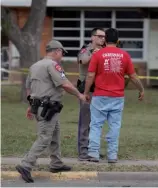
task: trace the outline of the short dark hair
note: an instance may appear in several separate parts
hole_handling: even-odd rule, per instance
[[[119,35],[118,37],[118,31],[117,30],[113,28],[110,28],[105,31],[106,41],[108,43],[115,43],[116,44],[118,40]]]
[[[92,28],[91,35],[91,36],[95,35],[98,30],[100,30],[104,32],[106,31],[102,28],[97,28],[97,27],[93,29]]]

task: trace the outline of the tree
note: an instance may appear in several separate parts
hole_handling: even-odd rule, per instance
[[[46,10],[47,0],[32,0],[32,2],[30,12],[27,20],[25,24],[22,28],[19,27],[16,21],[16,16],[10,8],[2,6],[2,18],[1,16],[2,22],[2,28],[7,35],[10,41],[15,45],[19,52],[20,56],[20,66],[23,68],[28,68],[34,63],[40,59],[40,44],[42,32],[43,24],[46,12]],[[21,96],[23,101],[26,101],[25,85],[26,75],[22,75],[22,94]]]

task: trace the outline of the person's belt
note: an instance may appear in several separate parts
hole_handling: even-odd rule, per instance
[[[47,96],[40,98],[36,98],[29,96],[27,98],[28,102],[29,101],[31,108],[31,112],[36,115],[38,111],[38,108],[41,107],[43,108],[40,115],[45,119],[43,120],[49,121],[51,120],[53,116],[57,113],[60,113],[63,107],[63,105],[61,103],[57,101],[53,102],[50,101],[50,97],[48,96]]]

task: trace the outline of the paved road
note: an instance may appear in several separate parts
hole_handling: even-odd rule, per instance
[[[35,183],[31,184],[26,183],[19,178],[11,178],[7,177],[7,179],[2,179],[2,187],[158,187],[158,173],[146,172],[127,172],[129,173],[123,172],[104,172],[102,173],[98,173],[98,176],[93,178],[94,179],[86,180],[85,179],[79,180],[73,180],[61,181],[48,178],[40,177],[39,176],[34,178]]]
[[[35,183],[30,183],[32,184],[25,183],[20,179],[16,180],[2,180],[1,188],[2,187],[158,187],[158,181],[137,181],[126,180],[122,181],[107,181],[89,180],[75,180],[61,181],[57,181],[46,179],[35,179]]]

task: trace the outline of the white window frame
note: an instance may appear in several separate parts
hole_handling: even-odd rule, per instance
[[[107,18],[106,21],[111,21],[111,25],[114,29],[116,26],[116,21],[143,21],[143,23],[144,27],[141,29],[133,28],[127,29],[129,28],[119,28],[118,31],[120,30],[127,31],[143,31],[143,38],[120,38],[120,40],[126,41],[135,41],[133,40],[139,41],[143,41],[143,48],[141,49],[133,49],[131,48],[127,49],[123,49],[130,51],[130,50],[135,51],[142,51],[143,53],[143,58],[132,58],[132,61],[136,63],[147,62],[148,54],[148,44],[149,26],[149,19],[146,18],[142,19],[120,19],[116,18],[116,11],[118,10],[127,11],[125,10],[132,11],[137,9],[100,9],[96,10],[92,9],[80,9],[82,10],[77,9],[75,9],[80,11],[80,18],[53,18],[53,24],[55,20],[56,21],[65,21],[63,20],[70,21],[80,21],[80,28],[71,28],[71,30],[80,30],[80,37],[55,37],[56,40],[69,40],[67,41],[74,40],[79,40],[80,42],[80,47],[74,48],[68,47],[65,49],[69,50],[73,50],[71,49],[78,50],[83,46],[85,40],[90,40],[90,37],[84,37],[84,31],[94,29],[92,28],[85,28],[84,25],[85,20],[88,21],[98,21],[102,20],[105,21],[105,19],[91,18],[85,18],[85,14],[84,16],[85,11],[99,11],[97,10],[104,11],[112,11],[112,15],[111,19]],[[76,61],[77,59],[77,57],[64,57],[64,59],[62,60],[69,61]],[[54,24],[53,26],[53,30],[70,30],[70,28],[66,28],[62,27],[58,28],[54,28]],[[71,11],[71,9],[70,9],[66,9],[64,10]],[[53,34],[54,36],[54,31]]]

